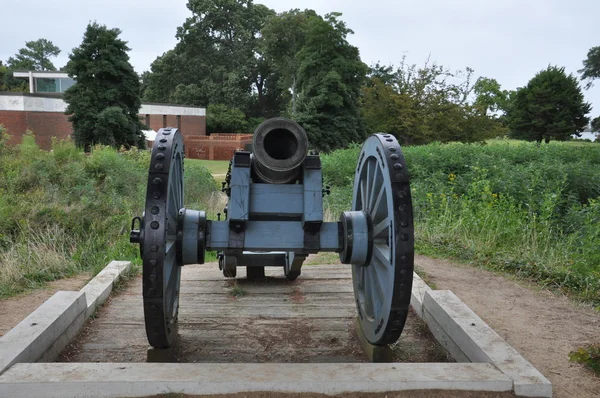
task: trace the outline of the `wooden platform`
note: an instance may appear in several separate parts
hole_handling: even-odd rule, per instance
[[[172,360],[182,362],[363,362],[364,358],[355,336],[352,322],[355,312],[350,267],[339,265],[307,266],[298,280],[292,283],[284,279],[282,269],[268,267],[266,281],[257,282],[245,280],[245,268],[238,268],[238,280],[224,278],[215,263],[183,267],[182,274],[179,321],[179,343],[171,352]],[[87,326],[79,339],[64,351],[59,360],[83,362],[146,362],[148,345],[145,335],[141,293],[141,277],[137,279],[110,301]],[[233,296],[235,284],[246,294],[237,298]]]

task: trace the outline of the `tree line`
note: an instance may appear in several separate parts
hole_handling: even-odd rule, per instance
[[[496,79],[484,77],[473,79],[473,69],[452,70],[429,60],[419,66],[408,63],[404,57],[397,66],[376,64],[369,66],[362,62],[357,48],[347,41],[352,32],[337,12],[322,16],[311,10],[292,9],[281,14],[251,0],[189,0],[188,7],[192,14],[177,30],[177,45],[154,60],[149,70],[138,77],[129,63],[127,44],[118,37],[121,31],[93,23],[88,26],[81,46],[74,49],[64,70],[78,82],[65,93],[69,114],[74,124],[76,141],[82,144],[141,145],[141,123],[135,120],[140,101],[206,106],[208,132],[251,132],[265,118],[283,115],[294,119],[307,129],[312,146],[327,151],[362,141],[370,133],[379,131],[393,134],[406,144],[455,141],[472,142],[508,134],[516,138],[536,141],[565,140],[583,131],[589,124],[590,105],[585,103],[579,78],[566,74],[564,68],[551,66],[537,73],[525,86],[513,91],[503,90]],[[41,39],[27,44],[4,66],[0,66],[0,80],[6,89],[20,90],[24,82],[11,77],[10,70],[21,69],[46,70],[55,68],[49,60],[61,51],[48,40]],[[600,75],[600,46],[590,50],[579,73],[587,89]],[[600,116],[591,122],[593,129],[600,130]]]

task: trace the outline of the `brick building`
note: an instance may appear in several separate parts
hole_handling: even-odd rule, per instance
[[[58,139],[68,139],[73,130],[68,118],[64,113],[67,105],[63,100],[61,93],[37,93],[0,93],[0,124],[3,124],[10,136],[9,144],[17,144],[21,142],[23,134],[28,130],[33,131],[38,145],[43,149],[51,149],[52,136]],[[140,112],[140,119],[154,131],[166,126],[179,128],[183,135],[186,148],[186,157],[213,160],[229,160],[236,149],[244,148],[245,144],[251,142],[252,135],[219,134],[207,135],[206,130],[206,108],[166,104],[143,103]]]

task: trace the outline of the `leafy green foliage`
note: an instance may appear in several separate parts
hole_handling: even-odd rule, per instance
[[[174,49],[167,52],[152,63],[151,70],[145,77],[144,100],[156,102],[172,102],[206,106],[212,103],[222,104],[242,110],[251,116],[271,116],[274,109],[277,113],[280,107],[278,102],[282,97],[282,91],[277,84],[278,76],[262,53],[260,31],[265,21],[275,13],[263,5],[254,4],[252,0],[190,0],[187,5],[192,14],[177,31],[178,43]]]
[[[473,142],[496,136],[503,136],[505,131],[500,121],[493,115],[488,115],[488,111],[497,111],[499,106],[505,99],[498,83],[491,79],[481,79],[472,87],[471,82],[472,70],[468,68],[464,71],[452,72],[438,64],[428,62],[422,67],[406,64],[404,59],[395,71],[392,66],[385,67],[378,64],[371,67],[368,80],[362,89],[361,103],[363,116],[369,133],[384,132],[395,135],[400,141],[409,144],[420,144],[436,141],[446,142],[451,141]],[[474,90],[478,97],[474,103],[469,102],[470,94]]]
[[[247,124],[244,113],[238,109],[230,108],[225,105],[219,104],[210,104],[207,109],[207,131],[211,133],[245,133],[247,130]]]
[[[347,35],[353,32],[346,27],[345,23],[338,19],[340,13],[331,13],[322,18],[310,18],[307,30],[306,43],[297,55],[299,63],[298,78],[299,94],[296,113],[292,116],[306,129],[311,145],[325,151],[346,147],[349,143],[362,141],[365,136],[364,127],[359,108],[359,100],[360,90],[367,68],[360,59],[358,49],[347,42]]]
[[[600,78],[600,46],[591,48],[588,52],[587,57],[583,62],[583,68],[578,71],[581,75],[581,79],[584,81],[587,81],[586,86],[587,89],[591,88],[594,80]]]
[[[421,253],[449,257],[509,272],[538,281],[542,285],[563,290],[591,303],[600,304],[600,253],[597,246],[600,239],[600,176],[596,171],[600,163],[600,146],[590,144],[575,147],[566,143],[553,143],[539,147],[535,144],[523,143],[519,145],[497,144],[484,145],[472,144],[436,144],[403,148],[410,174],[415,218],[416,248]],[[326,197],[328,213],[332,219],[337,219],[340,211],[347,210],[350,206],[355,169],[360,147],[354,146],[321,157],[326,183],[332,185],[332,194]]]
[[[585,365],[599,374],[600,374],[600,344],[597,344],[579,348],[575,351],[569,353],[569,359],[574,362],[580,363]]]
[[[595,117],[591,122],[591,124],[592,130],[596,132],[600,132],[600,117]]]
[[[521,88],[516,92],[514,100],[507,115],[512,136],[516,138],[540,142],[544,140],[548,143],[551,139],[560,140],[567,140],[574,134],[578,135],[587,127],[589,119],[586,115],[590,112],[591,108],[590,104],[584,102],[584,98],[576,78],[572,75],[566,75],[564,68],[551,66],[540,72],[530,80],[526,87]]]
[[[282,76],[279,80],[280,86],[291,91],[292,95],[291,102],[291,115],[295,114],[297,109],[296,107],[298,92],[297,82],[300,64],[299,53],[302,48],[306,43],[310,19],[320,17],[312,10],[299,11],[297,8],[286,12],[281,13],[273,17],[268,19],[261,31],[262,37],[262,45],[266,57]]]
[[[141,106],[139,78],[131,65],[127,54],[128,48],[126,42],[118,38],[121,32],[119,29],[110,29],[94,22],[88,25],[81,45],[73,50],[66,68],[69,75],[77,82],[65,92],[64,98],[68,105],[66,113],[73,124],[75,143],[88,151],[96,144],[108,145],[118,148],[122,146],[128,149],[134,147],[145,148],[145,140],[141,131],[143,126],[138,117],[138,113]]]
[[[600,344],[592,344],[585,347],[580,347],[575,351],[569,353],[569,358],[572,362],[576,362],[581,363],[585,365],[599,374],[600,374]]]
[[[473,91],[476,95],[475,106],[479,107],[485,115],[489,112],[495,113],[500,111],[505,112],[509,109],[511,94],[508,90],[502,90],[500,85],[497,80],[492,78],[480,77],[473,86]]]
[[[27,80],[14,78],[13,71],[6,66],[0,60],[0,91],[17,92],[28,92],[29,90],[28,84]]]
[[[8,60],[8,66],[13,70],[35,70],[39,71],[56,70],[54,65],[50,60],[51,57],[55,57],[62,51],[50,41],[46,39],[42,38],[35,41],[30,41],[26,42],[25,47],[20,49],[13,59],[11,56]]]
[[[150,152],[134,150],[119,152],[109,147],[96,146],[88,156],[69,142],[54,142],[52,153],[36,147],[33,135],[25,135],[22,145],[10,148],[12,156],[0,156],[0,298],[52,280],[71,275],[81,271],[98,272],[113,259],[132,260],[139,264],[139,247],[129,243],[128,235],[131,218],[143,212]],[[214,179],[203,166],[186,163],[184,181],[186,207],[210,209],[217,188]]]

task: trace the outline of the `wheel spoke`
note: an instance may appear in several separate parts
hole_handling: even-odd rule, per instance
[[[388,217],[383,220],[375,225],[373,228],[373,238],[375,238],[379,237],[382,232],[387,232],[389,229],[390,222],[390,218]]]
[[[391,267],[390,258],[390,248],[384,243],[379,243],[375,242],[373,246],[373,253],[383,264],[390,265]]]
[[[376,199],[374,203],[372,201],[371,205],[372,205],[369,209],[369,210],[372,214],[376,214],[378,211],[381,204],[382,199],[384,196],[386,191],[385,186],[383,182],[379,188],[378,193]]]
[[[375,162],[371,184],[369,186],[369,198],[367,206],[368,211],[371,211],[372,207],[374,201],[378,196],[380,189],[377,189],[378,182],[380,178],[380,170],[377,163]]]
[[[372,171],[373,165],[372,167],[373,162],[371,158],[368,158],[366,162],[366,176],[364,188],[366,189],[365,196],[365,201],[363,204],[363,209],[368,209],[369,204],[371,200],[371,196],[372,194],[371,189]]]
[[[360,190],[360,196],[361,200],[360,209],[365,209],[366,207],[366,190],[365,185],[366,185],[364,180],[362,180],[361,179],[359,188]]]

